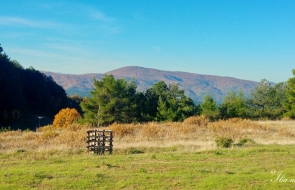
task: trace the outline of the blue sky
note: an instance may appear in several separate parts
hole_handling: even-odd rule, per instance
[[[285,81],[292,76],[292,71],[295,67],[295,1],[289,0],[223,0],[189,0],[185,1],[173,0],[108,0],[86,1],[71,0],[65,1],[28,0],[24,1],[11,0],[1,2],[0,11],[0,42],[6,53],[13,59],[17,60],[25,68],[32,66],[38,70],[72,74],[97,73],[102,73],[125,66],[139,66],[171,71],[181,71],[194,73],[233,77],[243,79],[258,81],[264,78],[273,82],[280,82]]]

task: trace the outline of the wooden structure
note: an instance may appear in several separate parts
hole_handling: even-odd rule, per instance
[[[88,130],[87,133],[87,139],[88,147],[87,145],[88,151],[88,152],[92,152],[98,154],[104,154],[105,151],[109,151],[110,154],[112,154],[113,146],[112,141],[113,143],[113,132],[110,130]]]

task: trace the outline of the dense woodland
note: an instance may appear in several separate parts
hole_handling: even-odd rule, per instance
[[[78,108],[78,104],[67,96],[65,90],[60,86],[56,84],[52,77],[49,77],[36,70],[32,67],[25,69],[16,61],[10,59],[3,51],[3,49],[0,45],[0,84],[1,88],[0,99],[0,126],[7,126],[18,120],[23,116],[29,115],[37,117],[38,116],[45,116],[51,118],[61,109],[67,107],[74,107]]]
[[[71,97],[67,97],[65,90],[60,86],[56,84],[54,80],[31,67],[25,70],[17,61],[11,59],[5,54],[0,45],[0,84],[2,88],[0,95],[0,125],[6,126],[13,122],[18,120],[21,116],[27,114],[36,116],[41,115],[51,117],[55,116],[62,108],[76,108],[83,116],[80,122],[89,123],[94,126],[106,126],[115,122],[120,123],[146,122],[153,121],[161,122],[164,121],[182,121],[188,117],[202,114],[208,116],[212,121],[221,119],[236,118],[234,117],[254,119],[280,119],[284,117],[295,119],[295,70],[293,70],[294,77],[285,82],[279,83],[274,85],[265,79],[262,80],[257,87],[253,89],[249,97],[246,97],[242,91],[232,91],[227,94],[221,104],[217,104],[215,100],[208,94],[201,104],[196,105],[191,98],[185,95],[184,90],[179,89],[177,84],[168,85],[162,81],[157,82],[149,89],[143,92],[137,92],[136,87],[135,80],[128,82],[124,79],[115,79],[113,75],[104,75],[103,79],[99,81],[94,79],[94,87],[91,92],[91,97],[86,97],[82,98],[75,95]]]

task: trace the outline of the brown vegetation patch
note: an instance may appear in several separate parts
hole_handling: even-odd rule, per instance
[[[236,144],[242,138],[249,138],[259,143],[267,143],[289,144],[294,142],[295,132],[295,121],[254,121],[236,118],[227,120],[222,120],[215,122],[209,122],[205,116],[199,117],[192,117],[187,119],[183,122],[170,122],[160,123],[152,122],[139,124],[119,124],[115,123],[106,128],[99,128],[103,130],[113,130],[114,136],[114,148],[143,147],[165,147],[182,145],[186,147],[184,150],[196,150],[196,147],[203,150],[215,147],[214,142],[217,137],[225,137],[232,138]],[[53,150],[76,149],[86,149],[86,132],[90,127],[86,125],[71,124],[66,128],[57,128],[51,125],[38,128],[37,132],[16,130],[18,131],[9,131],[0,133],[0,152],[14,151],[19,149],[28,150]]]

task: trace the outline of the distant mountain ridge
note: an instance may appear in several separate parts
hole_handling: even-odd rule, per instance
[[[233,90],[237,91],[240,89],[246,94],[244,95],[249,95],[251,90],[252,89],[257,86],[258,82],[248,80],[244,80],[231,77],[225,77],[209,75],[205,75],[185,72],[171,71],[166,71],[154,69],[135,66],[127,66],[107,72],[106,74],[111,74],[118,78],[125,78],[128,82],[134,77],[137,84],[137,91],[144,91],[149,88],[151,88],[153,84],[159,81],[163,81],[168,84],[177,83],[181,89],[185,90],[186,95],[190,96],[195,102],[199,102],[203,100],[203,99],[206,94],[210,94],[217,102],[222,102],[224,96],[229,92]],[[70,74],[64,74],[49,72],[44,72],[45,74],[52,77],[56,82],[64,88],[69,95],[77,94],[81,96],[90,95],[89,93],[93,86],[93,79],[101,80],[105,74],[97,74],[93,73],[89,74],[74,75]]]

